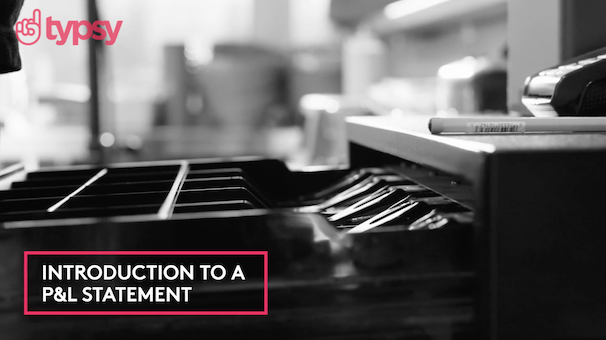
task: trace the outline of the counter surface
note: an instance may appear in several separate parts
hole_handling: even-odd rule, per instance
[[[476,176],[490,154],[501,153],[526,153],[531,152],[546,153],[606,151],[606,133],[549,133],[519,134],[465,135],[432,135],[428,128],[429,116],[405,116],[400,118],[390,117],[352,117],[347,119],[348,138],[351,142],[417,163],[425,165],[473,180]]]

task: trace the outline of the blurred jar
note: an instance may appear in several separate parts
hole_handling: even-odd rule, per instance
[[[204,111],[223,127],[254,128],[263,126],[268,117],[268,113],[275,110],[275,106],[280,105],[283,99],[281,87],[284,65],[284,61],[279,55],[254,46],[234,45],[217,45],[211,60],[200,67],[198,75],[204,99]]]

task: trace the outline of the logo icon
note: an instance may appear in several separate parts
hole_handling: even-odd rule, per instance
[[[114,26],[108,21],[104,21],[98,20],[91,23],[85,20],[78,21],[74,20],[67,21],[65,26],[61,21],[55,20],[51,16],[46,18],[46,38],[51,41],[55,41],[56,45],[63,45],[67,43],[71,34],[72,45],[79,45],[79,41],[85,41],[90,39],[99,40],[104,40],[105,45],[113,45],[117,40],[123,21],[117,21]],[[26,18],[16,23],[15,28],[17,38],[23,45],[32,45],[38,42],[42,34],[42,23],[41,12],[38,8],[33,11],[33,18]]]
[[[33,11],[33,18],[25,18],[21,21],[17,22],[15,27],[17,39],[24,45],[32,45],[39,41],[41,34],[41,12],[38,8]]]

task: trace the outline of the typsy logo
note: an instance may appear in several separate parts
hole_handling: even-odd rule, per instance
[[[69,39],[71,32],[73,45],[79,45],[79,41],[91,39],[98,40],[106,40],[105,45],[113,45],[117,40],[123,21],[117,21],[114,28],[109,21],[103,21],[99,20],[92,23],[85,21],[67,21],[67,26],[64,27],[60,21],[52,20],[52,16],[46,18],[45,22],[46,30],[46,38],[52,41],[56,41],[56,45],[64,45]],[[32,45],[38,42],[42,34],[42,30],[41,11],[38,9],[34,9],[32,18],[26,18],[16,23],[15,28],[17,38],[23,45]]]

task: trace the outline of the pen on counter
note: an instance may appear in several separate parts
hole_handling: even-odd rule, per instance
[[[552,132],[606,132],[606,117],[555,117],[551,118],[533,117],[479,117],[467,118],[463,117],[449,118],[444,118],[436,117],[429,120],[429,129],[432,134],[478,134],[511,133],[529,133]]]

